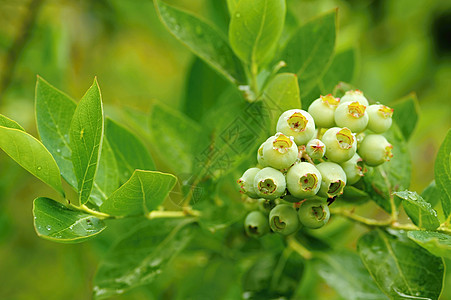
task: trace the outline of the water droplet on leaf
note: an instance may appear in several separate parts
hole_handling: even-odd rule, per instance
[[[240,13],[236,13],[235,16],[236,18],[240,18],[241,16],[241,14]]]
[[[50,225],[47,225],[46,228],[49,232],[52,228]]]

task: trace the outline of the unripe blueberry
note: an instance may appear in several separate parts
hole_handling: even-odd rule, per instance
[[[314,120],[311,115],[307,112],[303,110],[297,109],[293,109],[285,112],[279,117],[277,125],[277,131],[282,133],[288,136],[293,136],[295,142],[299,146],[308,142],[314,136],[315,132],[315,124]]]
[[[267,162],[264,160],[263,155],[263,147],[266,142],[266,141],[262,143],[257,152],[257,160],[259,165],[263,168],[268,166]]]
[[[324,156],[326,151],[326,147],[324,143],[321,140],[317,139],[313,139],[309,141],[306,146],[306,151],[310,158],[315,159],[320,159]]]
[[[372,166],[377,166],[385,162],[390,160],[393,156],[392,151],[393,146],[388,142],[384,136],[376,134],[370,134],[366,135],[361,144],[358,151],[359,154],[367,165]]]
[[[244,223],[244,227],[246,232],[248,236],[255,237],[260,237],[268,233],[269,231],[269,225],[267,217],[261,212],[259,211],[251,211],[246,217]]]
[[[351,102],[357,101],[362,104],[362,105],[367,106],[369,105],[368,101],[364,96],[362,91],[358,90],[349,90],[351,91],[347,91],[344,96],[340,99],[340,103]]]
[[[284,194],[286,187],[286,183],[285,176],[279,171],[270,167],[266,167],[261,170],[255,175],[254,184],[254,189],[257,195],[264,198],[269,199],[275,199],[279,197]]]
[[[258,209],[266,215],[270,214],[269,213],[276,205],[274,201],[275,200],[260,198],[258,201]]]
[[[285,169],[289,167],[294,164],[298,157],[298,150],[297,146],[292,137],[289,137],[281,133],[277,133],[276,135],[271,137],[263,144],[262,153],[262,157],[265,164],[276,169]]]
[[[326,96],[320,96],[320,98],[312,102],[308,109],[308,112],[313,118],[317,127],[328,128],[335,126],[334,114],[337,107],[340,102],[340,98],[335,98],[330,94]]]
[[[353,132],[361,132],[365,130],[368,124],[369,119],[368,114],[366,111],[366,107],[357,101],[349,102],[341,103],[337,108],[334,115],[335,119],[335,123],[340,127],[345,127],[349,128]]]
[[[362,176],[364,176],[364,168],[363,159],[356,153],[351,159],[340,164],[344,171],[346,175],[348,185],[351,185],[359,181]]]
[[[308,228],[315,229],[319,228],[323,226],[328,222],[330,217],[330,213],[328,205],[324,201],[318,200],[305,200],[301,205],[298,212],[300,222],[304,226]]]
[[[329,162],[323,162],[316,166],[320,172],[322,176],[322,180],[320,189],[317,195],[324,197],[329,197],[329,198],[343,194],[343,190],[346,185],[347,180],[346,175],[344,171],[341,166],[335,163]]]
[[[334,127],[327,130],[324,134],[322,138],[322,142],[326,145],[326,157],[330,160],[334,162],[340,163],[349,160],[356,152],[357,147],[357,143],[355,135],[347,128],[342,128]]]
[[[279,233],[283,235],[289,235],[295,232],[299,229],[300,224],[297,212],[291,205],[285,204],[280,204],[271,210],[269,217],[269,224],[272,230]]]
[[[286,177],[287,189],[293,196],[301,199],[313,196],[319,191],[322,179],[321,175],[317,168],[313,165],[307,162],[301,162],[292,166],[288,171]]]
[[[392,121],[393,109],[384,105],[378,104],[373,104],[375,105],[370,105],[367,109],[369,120],[367,128],[372,131],[379,134],[387,131],[391,127]]]
[[[258,198],[258,196],[254,189],[254,181],[256,174],[261,170],[258,168],[251,168],[247,170],[246,170],[239,180],[237,180],[238,185],[239,184],[240,188],[240,192],[247,195],[252,198]]]

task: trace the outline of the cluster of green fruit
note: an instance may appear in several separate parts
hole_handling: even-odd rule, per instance
[[[341,195],[346,184],[351,185],[357,183],[364,174],[365,166],[377,166],[389,160],[392,156],[392,146],[382,134],[389,129],[392,123],[393,110],[385,105],[379,104],[370,105],[360,90],[349,91],[340,99],[330,95],[322,96],[311,104],[307,111],[299,109],[288,110],[281,115],[277,123],[277,133],[266,140],[257,151],[258,167],[247,169],[238,181],[242,193],[248,196],[259,208],[249,213],[245,220],[245,229],[248,235],[258,237],[272,231],[285,235],[293,234],[303,226],[310,228],[320,228],[328,222],[330,215],[327,201]]]

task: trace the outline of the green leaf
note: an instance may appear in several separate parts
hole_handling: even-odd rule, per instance
[[[174,186],[176,182],[176,177],[171,174],[169,174],[153,171],[149,171],[135,170],[131,178],[112,194],[100,207],[100,211],[113,215],[120,216],[146,214],[160,206]]]
[[[42,238],[56,242],[63,243],[79,243],[95,237],[105,229],[106,227],[103,221],[91,215],[82,212],[69,209],[60,203],[48,198],[41,197],[34,199],[33,209],[34,221],[34,225],[37,235]]]
[[[146,147],[136,135],[124,127],[108,118],[107,117],[105,127],[105,135],[113,151],[116,158],[119,175],[119,179],[121,184],[127,181],[136,169],[149,170],[156,170],[155,164]]]
[[[324,15],[316,18],[300,27],[289,40],[280,55],[279,60],[284,60],[287,64],[287,70],[298,75],[300,82],[301,99],[306,95],[314,88],[327,66],[333,55],[336,35],[336,9]]]
[[[434,172],[435,176],[436,184],[438,189],[441,194],[441,204],[446,218],[451,214],[451,151],[451,130],[449,130],[438,152],[435,162]]]
[[[339,200],[343,199],[344,204],[352,204],[354,205],[366,203],[370,198],[370,196],[364,191],[357,188],[353,186],[345,186],[343,193]]]
[[[235,12],[235,9],[240,0],[227,0],[227,4],[230,16],[231,15]]]
[[[410,184],[411,174],[411,160],[406,141],[403,136],[397,125],[393,123],[390,129],[384,135],[393,146],[393,156],[391,160],[377,167],[367,167],[368,171],[363,178],[363,182],[365,186],[365,190],[378,205],[388,212],[391,212],[390,199],[391,193],[408,189]],[[397,207],[400,203],[400,199],[395,197],[394,201]]]
[[[53,188],[64,196],[64,192],[62,186],[60,172],[58,166],[53,157],[40,141],[22,130],[0,126],[0,148],[26,170]]]
[[[419,195],[415,192],[405,191],[397,192],[393,194],[404,200],[403,201],[403,205],[407,215],[411,218],[412,222],[420,228],[423,228],[429,230],[435,230],[440,226],[440,222],[437,216],[437,212],[432,208],[431,204],[427,202]]]
[[[244,275],[242,281],[243,291],[248,295],[247,299],[291,299],[298,285],[303,273],[304,263],[297,253],[290,251],[285,251],[280,254],[269,253],[265,255],[258,255],[257,259],[254,264],[250,267]]]
[[[337,53],[334,57],[329,67],[318,83],[321,91],[322,95],[328,94],[332,94],[334,88],[338,83],[342,81],[347,82],[351,82],[353,78],[356,65],[356,56],[355,49],[351,48],[341,52]]]
[[[154,103],[149,117],[152,145],[153,150],[158,153],[160,158],[171,166],[174,172],[183,173],[189,173],[192,167],[193,153],[198,139],[202,131],[200,126],[184,115],[173,109]]]
[[[427,250],[434,255],[439,257],[443,257],[451,259],[451,236],[446,234],[436,232],[420,231],[408,231],[408,237],[419,245]]]
[[[17,129],[22,131],[26,131],[25,130],[23,127],[13,120],[8,118],[5,116],[0,114],[0,126],[1,126],[9,128]]]
[[[119,187],[119,173],[117,164],[115,156],[113,151],[107,139],[104,138],[99,162],[99,166],[95,177],[94,184],[90,200],[99,206]]]
[[[35,99],[37,127],[41,140],[55,159],[61,171],[61,175],[72,187],[77,188],[77,179],[74,172],[74,168],[72,162],[72,151],[70,147],[69,133],[71,121],[77,105],[69,96],[55,88],[42,78],[38,76],[36,86],[36,90]]]
[[[229,40],[232,48],[241,60],[252,66],[258,66],[274,48],[281,35],[283,28],[286,10],[285,0],[240,0],[236,6],[229,25]]]
[[[79,195],[77,204],[80,205],[84,204],[88,201],[93,185],[94,180],[98,166],[98,162],[100,157],[104,126],[103,125],[103,109],[100,91],[96,78],[93,84],[88,90],[79,103],[75,111],[71,122],[69,135],[70,137],[70,147],[72,150],[72,158],[75,174],[77,178]]]
[[[326,283],[328,285],[335,289],[343,299],[352,300],[368,299],[366,300],[386,299],[386,297],[379,289],[362,263],[358,255],[351,252],[341,252],[320,253],[314,261],[316,270]]]
[[[212,70],[213,69],[200,59],[196,58],[193,63],[186,82],[186,94],[183,105],[183,112],[192,119],[199,122],[205,114],[213,107],[216,101],[223,92],[230,84],[229,82]]]
[[[410,140],[409,139],[416,126],[418,120],[419,112],[419,104],[416,95],[412,93],[403,98],[396,101],[391,106],[394,110],[393,116],[393,120],[397,123],[400,129],[406,140]]]
[[[132,288],[142,285],[150,283],[161,273],[164,268],[170,261],[174,257],[185,247],[192,238],[194,233],[194,225],[192,219],[184,219],[180,220],[172,219],[164,220],[153,220],[134,230],[120,240],[113,246],[100,265],[94,279],[94,295],[96,299],[104,299],[112,296],[121,294]]]
[[[233,83],[243,83],[246,81],[244,71],[240,61],[234,54],[227,41],[220,31],[210,26],[210,25],[191,14],[175,8],[166,4],[160,0],[154,0],[160,18],[170,32],[180,41],[184,44],[195,54],[206,62]]]
[[[272,129],[276,127],[277,121],[280,115],[285,111],[291,109],[297,108],[301,108],[301,100],[299,95],[299,91],[298,80],[296,75],[291,73],[283,73],[276,75],[271,81],[266,88],[263,93],[263,101],[265,101],[267,107],[273,107],[272,115],[270,119],[271,122],[270,127]]]
[[[398,232],[394,232],[390,234],[381,230],[374,230],[364,235],[358,242],[357,249],[364,264],[383,292],[388,295],[391,299],[438,299],[442,289],[444,273],[444,268],[443,260],[434,256],[408,239],[405,234]]]
[[[434,207],[440,202],[441,194],[438,188],[437,187],[435,180],[432,180],[430,184],[425,188],[421,194],[424,200],[431,204],[432,207]]]

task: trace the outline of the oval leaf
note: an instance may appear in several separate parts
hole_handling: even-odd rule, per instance
[[[244,71],[240,61],[234,54],[227,41],[219,31],[191,14],[170,6],[159,0],[154,1],[161,20],[170,32],[179,40],[183,43],[195,54],[201,58],[229,80],[234,83],[245,83],[245,78]]]
[[[266,106],[273,108],[271,118],[270,116],[271,121],[270,128],[272,129],[276,127],[276,124],[280,114],[287,110],[297,108],[301,108],[301,100],[299,94],[299,89],[298,80],[296,75],[291,73],[282,73],[275,76],[268,85],[263,93],[263,100],[266,102]]]
[[[34,225],[37,235],[45,239],[61,243],[78,243],[83,242],[94,237],[103,231],[106,227],[103,221],[91,215],[82,212],[71,210],[60,203],[48,198],[41,197],[34,200],[33,210],[34,220]]]
[[[71,121],[77,105],[69,96],[55,88],[42,78],[38,76],[36,86],[35,100],[37,127],[42,142],[53,156],[59,167],[63,177],[72,187],[77,188],[77,179],[74,172],[74,168],[72,162],[72,151],[70,147],[69,132]]]
[[[96,299],[102,299],[121,294],[132,288],[142,285],[150,283],[160,274],[169,261],[181,251],[193,237],[193,221],[189,219],[178,220],[172,219],[165,220],[154,220],[129,233],[113,246],[100,265],[94,279],[94,295]]]
[[[314,87],[333,55],[336,35],[336,9],[305,24],[298,29],[289,40],[280,55],[279,59],[284,60],[287,64],[287,70],[298,75],[300,81],[301,97],[305,96]]]
[[[23,127],[13,120],[8,118],[5,116],[0,114],[0,126],[1,126],[9,128],[17,129],[22,131],[26,131],[25,130]]]
[[[119,216],[146,214],[160,206],[174,186],[176,182],[176,177],[171,174],[161,173],[162,172],[136,170],[128,181],[112,194],[100,207],[101,211],[112,215]]]
[[[396,192],[393,194],[402,199],[404,208],[407,214],[411,219],[414,224],[421,228],[429,230],[434,230],[440,226],[440,222],[437,216],[437,212],[432,208],[431,204],[427,202],[419,195],[415,192],[405,191],[400,192]]]
[[[405,97],[394,102],[391,106],[394,110],[393,119],[398,125],[400,129],[406,140],[410,140],[409,139],[416,126],[418,120],[419,112],[419,105],[418,100],[415,94],[410,94]]]
[[[139,140],[137,136],[124,127],[108,118],[106,118],[105,134],[117,160],[117,166],[119,170],[119,177],[121,184],[127,181],[136,169],[151,170],[155,170],[155,164],[149,152],[143,143]]]
[[[80,101],[75,111],[70,127],[70,147],[73,151],[71,156],[74,168],[75,174],[77,178],[79,195],[78,202],[79,205],[84,204],[87,202],[91,193],[100,155],[103,136],[103,110],[100,91],[96,78],[93,84]]]
[[[445,217],[451,216],[451,158],[451,130],[449,130],[438,152],[437,157],[435,161],[435,165],[434,169],[436,184],[439,191],[442,194],[441,199],[442,206]]]
[[[281,35],[283,28],[286,10],[285,0],[240,0],[236,5],[230,21],[229,30],[229,37],[230,43],[234,51],[242,60],[250,65],[254,65],[258,66],[268,55],[274,48]]]
[[[335,86],[341,81],[347,82],[351,82],[353,78],[356,64],[356,56],[355,49],[351,48],[341,52],[337,53],[334,57],[329,67],[322,77],[319,81],[320,90],[323,95],[326,94],[332,93]]]
[[[42,143],[32,136],[22,130],[0,126],[0,148],[25,169],[38,178],[53,188],[64,196],[61,180],[60,171],[57,164],[52,156]]]
[[[419,245],[427,250],[435,256],[444,257],[451,259],[451,236],[446,234],[436,232],[420,231],[408,231],[408,237]]]
[[[383,292],[388,295],[391,299],[438,299],[442,289],[444,270],[443,260],[432,255],[427,251],[411,241],[404,235],[398,232],[393,235],[387,233],[381,230],[375,230],[364,235],[358,242],[357,249],[364,264]]]

